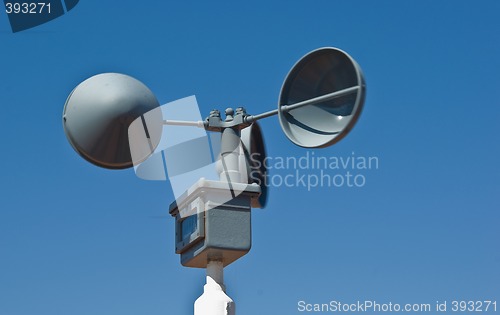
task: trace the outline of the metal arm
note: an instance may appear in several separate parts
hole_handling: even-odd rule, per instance
[[[163,124],[166,125],[185,126],[192,126],[202,128],[206,128],[206,122],[202,121],[190,121],[172,120],[163,120]]]
[[[316,103],[328,101],[332,99],[347,95],[355,92],[359,90],[361,86],[355,86],[341,90],[331,93],[320,96],[290,105],[281,105],[281,112],[287,112],[298,108]],[[255,121],[260,119],[265,118],[278,114],[279,110],[275,109],[276,110],[269,111],[261,114],[249,116],[245,117],[245,122],[249,123],[253,123]]]

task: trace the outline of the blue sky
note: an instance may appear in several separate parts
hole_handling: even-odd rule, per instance
[[[141,181],[132,170],[112,171],[94,167],[80,158],[67,142],[60,119],[66,97],[79,82],[99,72],[121,72],[138,78],[152,90],[162,104],[195,94],[204,116],[213,108],[245,106],[253,114],[276,107],[280,87],[290,67],[306,52],[322,46],[337,46],[352,55],[364,70],[367,86],[365,109],[355,129],[336,146],[314,151],[317,156],[377,156],[380,168],[360,172],[367,180],[362,188],[324,187],[309,191],[301,187],[272,187],[267,208],[252,210],[253,247],[250,253],[224,270],[228,294],[235,300],[238,314],[298,314],[296,302],[325,303],[336,301],[376,300],[381,303],[432,303],[447,300],[500,300],[499,202],[500,188],[499,103],[500,5],[499,1],[365,1],[213,2],[121,1],[109,2],[82,0],[70,13],[42,26],[15,34],[11,33],[6,14],[0,14],[0,105],[1,166],[0,213],[0,315],[110,314],[189,314],[204,285],[204,270],[183,268],[174,252],[174,223],[167,210],[173,196],[168,183]],[[276,116],[261,121],[269,156],[303,156],[308,151],[292,144],[282,133]]]

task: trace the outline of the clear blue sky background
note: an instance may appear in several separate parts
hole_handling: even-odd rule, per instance
[[[224,270],[228,294],[236,301],[238,315],[298,314],[296,302],[327,303],[331,300],[346,302],[369,299],[397,303],[432,303],[447,299],[500,300],[500,183],[500,122],[500,40],[500,1],[249,1],[244,2],[102,1],[83,0],[68,14],[42,26],[12,35],[6,14],[0,13],[0,144],[0,315],[79,315],[192,314],[193,301],[202,293],[204,270],[183,268],[174,252],[174,223],[167,211],[173,196],[167,182],[140,181],[131,170],[113,171],[97,168],[81,159],[68,144],[60,120],[66,96],[81,81],[100,72],[122,72],[143,80],[163,103],[195,94],[205,116],[211,108],[245,105],[253,114],[275,108],[282,81],[292,65],[309,50],[324,46],[336,46],[350,53],[364,69],[368,91],[365,109],[354,131],[337,145],[314,152],[322,156],[378,156],[380,169],[362,172],[368,180],[363,188],[320,188],[310,192],[302,187],[271,189],[267,209],[253,211],[253,247],[250,253]],[[307,151],[291,144],[282,133],[276,116],[262,122],[269,156],[302,156]]]

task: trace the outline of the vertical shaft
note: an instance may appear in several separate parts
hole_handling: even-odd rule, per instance
[[[221,146],[221,155],[222,171],[220,174],[220,180],[228,182],[237,183],[241,182],[241,176],[239,167],[240,143],[240,131],[235,128],[225,128],[222,133]]]

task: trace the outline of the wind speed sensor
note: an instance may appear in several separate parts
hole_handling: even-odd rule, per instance
[[[249,252],[251,245],[251,208],[263,208],[266,204],[268,190],[263,179],[266,175],[264,142],[258,120],[277,114],[282,129],[288,139],[296,145],[306,148],[322,148],[335,144],[349,133],[360,116],[365,98],[365,83],[361,69],[353,58],[340,49],[328,47],[309,52],[295,64],[287,75],[280,92],[277,109],[253,115],[244,108],[226,108],[224,118],[219,110],[212,110],[206,119],[186,120],[184,113],[198,111],[195,97],[187,98],[161,106],[151,91],[139,81],[126,75],[115,73],[99,74],[84,81],[71,92],[64,107],[63,122],[65,133],[72,147],[86,160],[100,167],[118,169],[133,167],[139,177],[151,179],[169,179],[172,184],[183,183],[169,210],[176,223],[175,245],[183,266],[207,268],[207,274],[223,291],[222,268]],[[203,294],[195,304],[195,314],[218,314],[207,312],[210,302]],[[200,170],[215,171],[216,179],[198,175]],[[234,303],[225,295],[220,299],[230,309]]]

